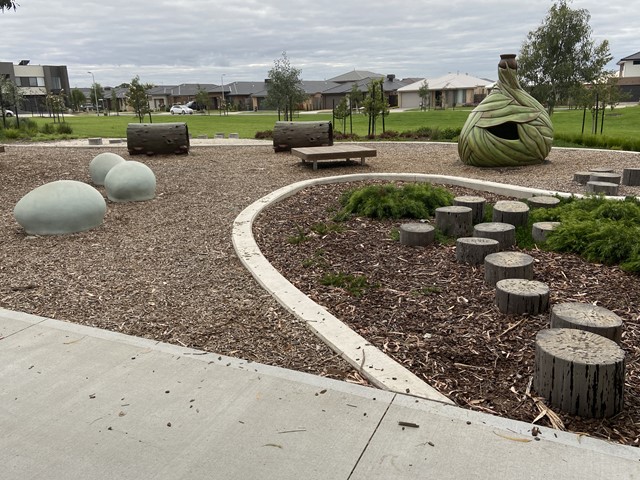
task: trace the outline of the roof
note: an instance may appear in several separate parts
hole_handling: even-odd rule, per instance
[[[368,71],[358,71],[354,69],[353,71],[328,79],[328,81],[339,83],[350,82],[354,82],[369,78],[379,78],[384,76],[384,75]]]
[[[638,52],[636,53],[631,55],[627,57],[621,59],[617,64],[619,65],[625,61],[640,60],[640,52]]]
[[[465,74],[450,73],[440,77],[430,79],[423,79],[405,86],[399,89],[400,92],[405,92],[418,91],[425,80],[428,82],[429,90],[451,90],[468,89],[478,87],[485,87],[493,82],[493,81]]]

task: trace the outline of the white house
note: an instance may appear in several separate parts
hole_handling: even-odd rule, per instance
[[[493,84],[493,81],[472,76],[467,74],[451,73],[440,77],[430,79],[423,79],[405,86],[398,89],[398,106],[402,108],[419,108],[422,101],[418,93],[425,80],[427,81],[430,95],[429,100],[429,106],[432,108],[447,108],[464,105],[474,105],[478,103],[487,95],[488,91],[487,86]]]
[[[627,93],[630,101],[640,101],[640,51],[634,54],[620,60],[617,64],[620,68],[619,73],[618,85],[621,91]]]

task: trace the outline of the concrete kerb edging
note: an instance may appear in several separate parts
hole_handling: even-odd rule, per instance
[[[279,273],[262,254],[253,236],[252,230],[253,222],[265,208],[294,194],[303,189],[313,185],[371,180],[421,182],[454,185],[521,198],[537,195],[550,195],[571,196],[571,194],[444,175],[397,173],[399,174],[358,174],[328,177],[306,180],[283,187],[261,198],[243,210],[235,219],[232,232],[232,240],[237,255],[259,284],[266,290],[287,310],[306,324],[308,328],[373,384],[379,388],[451,404],[452,401],[371,344],[324,308],[310,299]]]

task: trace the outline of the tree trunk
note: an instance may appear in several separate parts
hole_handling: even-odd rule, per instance
[[[145,154],[149,155],[158,154],[181,154],[188,153],[190,144],[189,141],[188,128],[185,123],[170,123],[142,124],[129,123],[127,129],[127,147],[130,154]]]
[[[515,226],[506,223],[496,222],[487,222],[475,225],[473,231],[473,236],[476,237],[493,239],[498,241],[500,245],[500,249],[507,249],[515,244]]]
[[[329,146],[333,145],[333,132],[332,123],[327,121],[310,121],[308,122],[276,122],[273,132],[273,147],[275,152],[290,150],[291,148],[304,147]]]
[[[484,217],[484,208],[487,200],[483,197],[475,196],[458,196],[454,198],[453,203],[456,206],[463,206],[468,207],[472,209],[472,221],[474,225],[482,222]]]
[[[548,400],[550,404],[570,414],[593,418],[611,417],[622,411],[624,387],[625,353],[615,342],[592,332],[574,329],[554,328],[540,331],[536,336],[535,347],[535,365],[533,381],[534,390]]]

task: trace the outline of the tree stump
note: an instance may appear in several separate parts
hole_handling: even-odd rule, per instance
[[[545,242],[547,238],[547,234],[557,228],[562,222],[537,222],[532,225],[532,236],[534,241],[538,243]]]
[[[499,249],[505,249],[515,245],[515,226],[509,224],[497,222],[487,222],[485,223],[481,223],[474,226],[473,235],[475,237],[484,238],[488,238],[496,240],[499,242]]]
[[[556,197],[550,196],[535,196],[528,199],[527,200],[528,205],[532,208],[551,208],[555,207],[560,203],[560,199]]]
[[[483,263],[486,256],[499,251],[499,242],[493,239],[476,237],[462,237],[457,239],[456,244],[456,261],[460,263],[465,263],[475,265]]]
[[[483,197],[475,196],[459,196],[454,198],[453,202],[455,206],[463,206],[468,207],[472,209],[472,222],[474,225],[483,221],[484,215],[484,208],[487,200]]]
[[[589,181],[602,182],[614,183],[619,185],[621,182],[621,176],[620,174],[605,172],[596,173],[592,172],[590,176]]]
[[[623,174],[622,181],[623,185],[632,186],[640,186],[640,168],[623,168]]]
[[[437,208],[435,212],[435,217],[436,225],[444,235],[455,237],[467,236],[471,234],[473,228],[472,219],[472,208],[461,206],[447,206]]]
[[[608,167],[597,167],[589,169],[589,172],[598,173],[612,173],[616,170],[615,169]]]
[[[330,121],[308,121],[304,122],[276,122],[273,132],[273,147],[275,152],[291,150],[291,148],[304,147],[329,146],[333,145],[333,129]]]
[[[545,283],[533,280],[511,278],[498,281],[496,284],[496,304],[501,312],[507,314],[538,314],[546,312],[549,306],[549,288]]]
[[[91,145],[102,145],[102,138],[98,138],[89,138],[88,140],[88,144]]]
[[[399,230],[400,234],[400,242],[402,245],[413,246],[425,246],[433,243],[435,239],[435,229],[432,225],[421,223],[407,223],[401,225]]]
[[[529,207],[526,203],[518,201],[506,201],[502,200],[497,202],[494,206],[493,211],[493,222],[507,223],[515,226],[516,227],[527,224],[528,220]]]
[[[499,280],[515,278],[531,280],[533,277],[533,265],[534,259],[530,255],[518,252],[498,252],[486,256],[484,261],[485,273],[485,283],[494,287]]]
[[[620,344],[622,331],[622,319],[613,312],[605,308],[587,303],[572,302],[556,304],[552,307],[550,318],[550,324],[551,328],[573,328],[588,331],[602,336]]]
[[[190,143],[188,129],[186,123],[157,123],[153,124],[141,123],[129,123],[127,127],[127,147],[130,155],[145,154],[149,155],[158,154],[188,154]]]
[[[608,182],[588,181],[586,184],[586,191],[589,193],[600,193],[611,196],[614,196],[618,194],[618,184]]]
[[[591,174],[591,172],[585,171],[580,171],[582,172],[578,172],[574,173],[573,180],[574,181],[579,184],[584,185],[589,181]]]
[[[535,347],[535,364],[533,382],[534,390],[552,405],[570,414],[593,418],[600,418],[614,416],[622,410],[624,389],[625,353],[615,342],[592,332],[574,329],[554,328],[540,331],[536,336]]]

